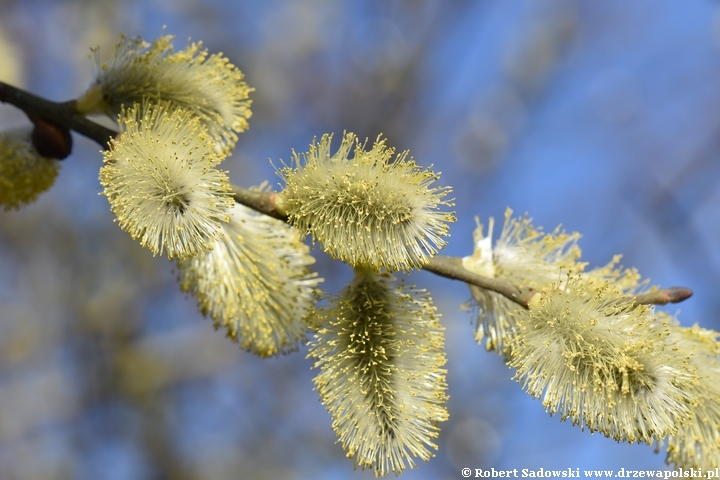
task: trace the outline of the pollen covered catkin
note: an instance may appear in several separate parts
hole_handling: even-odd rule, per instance
[[[508,365],[516,369],[515,378],[531,396],[541,398],[547,411],[593,432],[599,432],[618,441],[655,443],[677,432],[678,425],[693,416],[689,407],[695,400],[689,388],[697,379],[687,355],[680,355],[667,340],[669,333],[667,324],[658,321],[651,307],[638,305],[607,284],[592,285],[593,280],[578,274],[537,293],[542,297],[537,305],[516,312],[516,330],[509,344],[511,355]]]
[[[281,195],[291,223],[320,243],[328,254],[355,267],[401,271],[421,267],[447,243],[442,237],[450,235],[448,223],[455,221],[454,213],[441,210],[454,204],[443,199],[451,190],[445,187],[430,187],[440,177],[428,169],[420,169],[405,151],[392,160],[394,149],[386,147],[385,140],[378,139],[369,151],[352,133],[344,134],[341,146],[335,154],[330,153],[332,135],[324,135],[318,144],[313,143],[308,153],[293,156],[293,166],[280,169],[279,173],[287,185]]]
[[[104,152],[104,164],[100,171],[100,181],[119,226],[155,254],[165,254],[170,258],[186,258],[208,250],[212,241],[222,235],[222,223],[229,221],[229,209],[234,205],[226,172],[214,168],[222,160],[215,150],[213,141],[200,121],[190,113],[180,109],[168,110],[168,103],[157,104],[146,102],[123,111],[119,118],[121,132],[117,140],[111,140],[111,148]]]
[[[43,192],[49,189],[53,184],[58,174],[59,162],[48,158],[42,157],[33,146],[31,140],[31,128],[0,132],[0,204],[7,210],[18,208],[22,205],[32,202]]]
[[[669,437],[667,447],[667,463],[672,463],[678,468],[702,468],[709,472],[720,464],[720,344],[718,332],[702,328],[697,325],[690,327],[682,327],[675,322],[670,325],[671,333],[669,340],[677,349],[679,355],[689,356],[690,366],[698,371],[698,381],[687,388],[692,396],[688,404],[694,414],[690,420],[679,425],[678,432]]]
[[[183,50],[174,51],[173,45],[174,37],[170,35],[161,36],[150,45],[139,37],[128,38],[122,35],[109,62],[101,63],[98,48],[92,50],[96,72],[94,83],[77,102],[78,111],[85,114],[104,113],[114,117],[120,113],[122,108],[147,100],[154,102],[163,101],[168,102],[169,109],[182,108],[200,119],[219,150],[226,154],[233,148],[237,140],[237,134],[248,129],[248,119],[251,115],[249,94],[253,91],[244,81],[242,72],[220,53],[209,55],[207,50],[202,49],[202,43],[193,43]]]
[[[309,354],[320,371],[314,380],[322,402],[331,414],[334,430],[348,456],[354,458],[356,467],[372,468],[378,477],[393,472],[398,475],[406,468],[415,466],[414,456],[428,461],[437,445],[433,441],[439,434],[437,423],[447,420],[446,401],[445,358],[443,329],[427,292],[413,287],[407,287],[387,274],[381,274],[365,269],[356,269],[355,279],[336,297],[330,299],[330,304],[321,315],[318,331],[310,345]]]
[[[236,203],[230,211],[230,221],[223,225],[223,234],[210,245],[211,249],[187,259],[178,261],[179,279],[182,290],[192,293],[196,297],[199,310],[213,319],[216,327],[225,326],[229,337],[239,342],[241,347],[263,357],[297,350],[298,344],[305,341],[308,328],[308,317],[313,313],[316,287],[322,280],[308,268],[314,261],[299,232],[283,222],[260,214]]]
[[[483,235],[483,225],[476,219],[478,226],[474,233],[474,253],[462,260],[464,268],[475,273],[492,278],[497,278],[521,286],[537,289],[558,281],[563,273],[582,271],[584,265],[577,262],[580,255],[580,249],[577,244],[580,235],[576,233],[567,234],[559,227],[550,233],[543,233],[541,229],[533,226],[531,219],[526,216],[512,218],[512,210],[507,209],[501,233],[494,246],[492,241],[494,218],[490,217],[487,235]],[[478,343],[486,342],[486,348],[506,356],[510,355],[509,344],[516,327],[514,312],[518,309],[518,305],[495,292],[469,285],[473,299],[467,305],[470,309],[477,308],[475,338]]]

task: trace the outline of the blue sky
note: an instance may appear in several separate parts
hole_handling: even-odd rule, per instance
[[[682,2],[541,0],[537,1],[380,2],[264,1],[110,1],[99,5],[80,2],[12,1],[0,6],[0,29],[14,44],[26,88],[53,99],[65,100],[79,94],[91,80],[89,48],[98,44],[108,56],[120,32],[152,40],[166,28],[183,46],[186,38],[201,40],[213,51],[221,50],[246,73],[248,83],[256,88],[251,126],[225,164],[233,181],[246,187],[264,181],[280,184],[270,161],[288,160],[293,149],[304,151],[315,136],[347,130],[372,138],[383,132],[398,150],[409,149],[418,163],[442,172],[440,183],[453,186],[458,219],[445,254],[462,257],[471,253],[474,217],[502,219],[506,206],[529,215],[549,232],[557,225],[582,233],[583,258],[593,266],[604,264],[617,253],[655,284],[690,286],[695,297],[669,311],[679,311],[681,323],[719,329],[717,282],[720,278],[719,202],[720,146],[720,17],[716,3],[694,0]],[[459,478],[459,468],[664,468],[664,455],[645,445],[622,445],[551,418],[511,380],[512,372],[496,357],[474,343],[470,315],[457,309],[470,295],[464,285],[419,272],[411,280],[432,292],[447,329],[450,421],[444,425],[437,458],[401,478]],[[238,462],[279,478],[371,478],[371,472],[355,472],[334,441],[328,416],[312,391],[310,364],[302,354],[264,361],[238,351],[224,367],[166,392],[177,450],[190,458],[238,455]],[[136,408],[120,401],[101,401],[34,435],[51,457],[74,442],[77,461],[70,478],[141,478],[149,474],[142,448],[130,433],[105,426],[143,421]],[[112,227],[112,218],[96,178],[100,159],[96,145],[76,137],[76,153],[65,162],[55,188],[29,209],[51,208],[79,232]],[[138,304],[141,337],[182,328],[212,328],[177,290],[171,264],[156,258],[153,288]],[[349,269],[324,260],[317,263],[327,289],[337,291],[350,275]],[[22,116],[0,104],[0,128],[23,122]],[[18,444],[0,442],[0,461],[15,451]],[[75,354],[63,357],[69,372],[78,370]],[[2,253],[4,265],[14,265],[13,253]],[[92,448],[76,440],[84,435],[95,440]],[[19,315],[5,314],[3,322],[21,322]],[[264,442],[264,455],[256,455],[258,435]],[[71,346],[58,343],[60,351],[73,351]]]

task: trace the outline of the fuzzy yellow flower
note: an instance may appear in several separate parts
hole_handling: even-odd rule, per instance
[[[240,343],[241,347],[263,357],[296,350],[299,342],[305,341],[309,317],[315,304],[315,289],[321,280],[307,268],[315,261],[298,232],[283,222],[257,213],[237,203],[230,212],[230,222],[223,225],[224,235],[215,240],[209,251],[178,262],[179,278],[182,290],[192,293],[196,298],[201,312],[214,320],[216,328],[222,325],[227,328],[228,336]]]
[[[114,116],[120,113],[122,106],[129,107],[144,100],[170,102],[170,108],[182,108],[199,117],[220,149],[226,153],[236,144],[237,134],[249,128],[247,120],[251,115],[249,93],[253,91],[243,80],[243,73],[221,54],[208,55],[207,50],[202,49],[202,43],[192,43],[186,49],[176,52],[173,48],[173,36],[167,35],[156,39],[151,45],[143,41],[140,37],[128,38],[121,36],[111,60],[103,65],[100,61],[98,49],[92,49],[97,69],[95,82],[77,102],[77,108],[82,113],[104,113]]]
[[[399,475],[406,467],[415,467],[414,456],[427,461],[432,455],[430,449],[438,449],[432,440],[439,434],[437,423],[447,420],[445,371],[442,367],[445,363],[443,331],[427,292],[412,287],[408,288],[388,275],[375,273],[369,270],[356,270],[355,278],[338,297],[333,299],[310,346],[309,356],[316,360],[315,367],[321,369],[315,380],[321,400],[332,416],[333,428],[349,457],[354,457],[355,467],[372,468],[378,477],[393,472]]]
[[[453,206],[451,202],[441,200],[451,189],[443,187],[430,187],[439,176],[428,169],[422,170],[404,151],[393,160],[394,149],[386,147],[385,140],[378,139],[368,152],[352,133],[344,134],[340,149],[334,154],[330,154],[332,135],[324,135],[318,144],[312,143],[309,153],[301,155],[293,154],[294,168],[286,167],[279,172],[286,182],[286,187],[281,196],[292,224],[322,243],[324,250],[329,254],[356,267],[370,268],[377,271],[381,268],[396,271],[421,267],[447,243],[441,238],[448,235],[448,223],[456,220],[453,213],[441,211],[441,207]]]
[[[533,227],[532,222],[527,216],[512,219],[512,210],[507,209],[501,234],[494,248],[492,244],[494,218],[489,218],[489,230],[487,235],[483,235],[483,225],[478,222],[478,227],[474,233],[475,246],[473,255],[463,258],[463,266],[468,270],[478,274],[507,281],[515,285],[537,289],[561,279],[564,273],[581,271],[585,265],[576,262],[581,253],[577,243],[580,236],[576,233],[567,234],[558,227],[552,233],[544,234],[541,229]],[[496,293],[470,285],[473,301],[469,306],[477,308],[475,339],[479,343],[486,339],[486,348],[508,355],[507,344],[515,327],[515,320],[512,312],[518,308],[516,304]]]
[[[610,283],[615,289],[620,291],[622,295],[627,297],[636,296],[644,291],[652,289],[648,289],[649,280],[643,278],[635,268],[623,268],[620,264],[623,255],[615,255],[608,264],[587,271],[585,277],[593,280],[595,284]]]
[[[33,146],[31,142],[31,129],[19,129],[21,130],[0,132],[0,203],[6,210],[13,209],[33,201],[43,192],[49,189],[53,184],[58,173],[59,165],[58,161],[42,157]]]
[[[515,377],[531,396],[542,399],[547,411],[593,432],[598,431],[618,441],[651,443],[661,441],[666,435],[676,433],[679,425],[691,417],[690,406],[695,400],[690,390],[696,379],[687,355],[678,355],[667,340],[669,332],[667,323],[658,322],[650,306],[634,306],[632,300],[620,300],[622,294],[607,285],[589,286],[589,280],[580,275],[543,290],[539,305],[528,310],[516,312],[516,330],[510,342],[511,359],[507,364],[517,369]]]
[[[100,171],[100,182],[105,187],[103,193],[108,199],[119,226],[155,254],[166,253],[168,257],[186,258],[208,250],[212,242],[222,235],[222,224],[230,219],[228,212],[234,203],[230,191],[230,184],[226,174],[214,167],[221,160],[214,148],[214,143],[197,117],[188,112],[180,110],[168,111],[167,104],[145,103],[124,111],[119,119],[121,133],[118,140],[111,141],[111,148],[104,153],[104,165]]]
[[[667,462],[675,464],[676,468],[702,468],[708,471],[720,465],[720,344],[718,332],[701,328],[697,325],[687,328],[674,324],[671,328],[670,340],[678,351],[678,355],[689,356],[691,367],[697,369],[699,380],[688,389],[696,400],[690,406],[695,414],[690,421],[680,424],[678,433],[669,437],[667,448]]]

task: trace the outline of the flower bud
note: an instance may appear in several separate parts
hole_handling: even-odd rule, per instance
[[[66,158],[72,152],[72,138],[69,129],[41,119],[35,121],[31,137],[32,143],[39,154],[43,157],[61,160]]]

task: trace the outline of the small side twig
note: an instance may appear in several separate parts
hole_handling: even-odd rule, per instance
[[[642,294],[635,297],[635,304],[639,305],[644,304],[665,305],[669,303],[678,303],[683,301],[692,296],[693,294],[692,290],[685,287],[672,287],[665,289],[659,289],[655,291]]]

